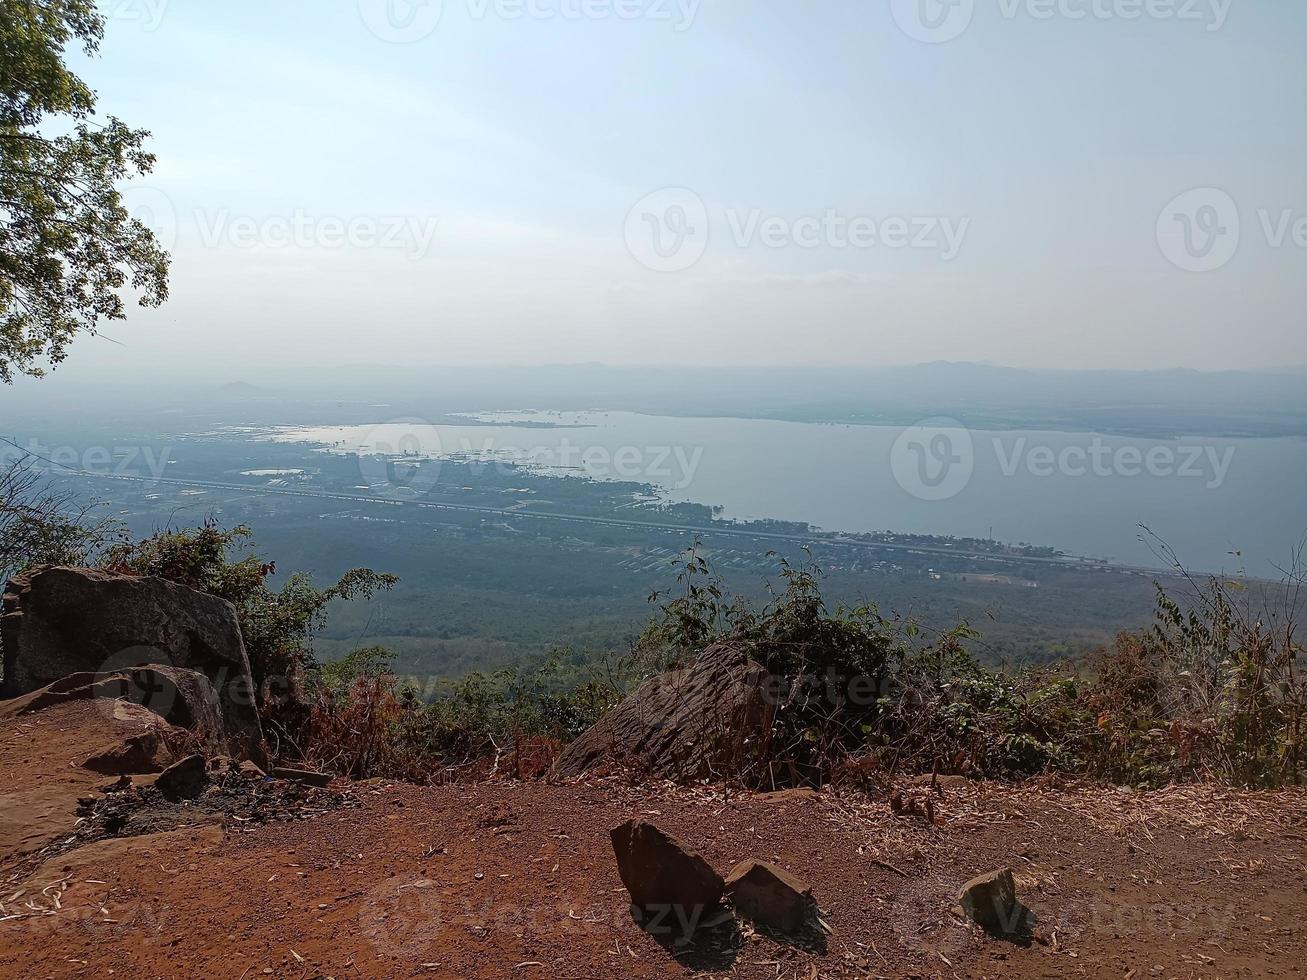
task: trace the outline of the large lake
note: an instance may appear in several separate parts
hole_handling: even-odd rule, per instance
[[[466,425],[434,425],[407,419],[369,425],[277,429],[277,441],[305,441],[340,450],[516,461],[546,472],[655,483],[667,499],[721,505],[724,517],[806,521],[828,530],[884,530],[981,537],[1053,546],[1072,553],[1143,565],[1160,564],[1137,526],[1148,525],[1192,568],[1275,576],[1307,529],[1307,440],[1186,438],[1170,441],[1066,432],[966,430],[946,419],[910,429],[724,418],[678,418],[615,412],[567,413],[540,411],[469,416]]]

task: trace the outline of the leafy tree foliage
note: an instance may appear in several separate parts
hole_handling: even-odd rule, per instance
[[[276,570],[274,565],[253,554],[235,555],[251,533],[244,525],[228,529],[209,522],[199,528],[161,532],[143,541],[115,546],[105,554],[103,565],[118,572],[162,577],[226,599],[235,606],[265,716],[276,718],[281,711],[292,711],[293,690],[305,671],[317,668],[311,641],[324,624],[329,605],[338,600],[366,599],[395,585],[397,577],[362,568],[351,570],[334,585],[324,589],[315,586],[309,573],[293,573],[278,591],[268,587],[267,580]]]
[[[65,359],[68,345],[78,333],[95,333],[99,322],[124,318],[122,288],[131,285],[141,306],[159,306],[167,297],[169,257],[146,226],[129,216],[117,187],[123,180],[152,171],[155,157],[143,148],[149,132],[131,129],[113,115],[97,121],[95,93],[65,65],[64,50],[76,42],[89,54],[97,52],[105,23],[92,0],[0,0],[0,382],[11,383],[16,373],[36,376]]]
[[[102,516],[96,506],[79,503],[72,491],[56,488],[33,465],[29,458],[0,469],[0,584],[16,573],[36,565],[49,564],[84,564],[106,546],[120,537],[121,527]]]

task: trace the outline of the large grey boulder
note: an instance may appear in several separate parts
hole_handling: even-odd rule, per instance
[[[608,764],[631,768],[648,775],[682,781],[742,776],[761,755],[774,716],[775,700],[768,671],[739,650],[724,644],[708,648],[693,664],[648,680],[565,749],[555,764],[554,775],[570,779]]]
[[[4,675],[0,696],[12,698],[32,692],[77,673],[110,674],[145,665],[182,668],[204,674],[216,692],[228,741],[241,743],[246,750],[257,751],[263,741],[248,659],[233,606],[225,600],[159,578],[131,576],[84,568],[46,567],[15,577],[7,586],[0,609],[0,643],[3,647]]]

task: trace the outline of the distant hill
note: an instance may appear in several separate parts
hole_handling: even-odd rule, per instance
[[[1259,372],[1202,372],[1185,369],[1139,371],[1031,370],[984,364],[941,361],[910,366],[786,367],[761,368],[573,365],[541,367],[383,368],[362,366],[314,372],[289,388],[302,398],[318,387],[322,397],[367,403],[383,391],[391,414],[427,418],[451,412],[512,408],[599,409],[685,416],[712,416],[870,424],[905,425],[936,416],[953,417],[976,429],[1039,428],[1162,437],[1199,434],[1214,436],[1307,436],[1307,405],[1302,397],[1303,367]]]
[[[275,393],[271,390],[242,381],[226,383],[215,390],[215,394],[221,397],[241,398],[254,397],[270,397]]]
[[[1307,404],[1302,395],[1306,365],[1273,370],[1206,372],[1184,369],[1135,371],[1022,369],[986,364],[939,361],[907,366],[787,366],[765,367],[557,365],[553,366],[398,366],[358,365],[293,372],[248,369],[248,379],[206,389],[183,378],[141,386],[139,379],[27,388],[8,408],[42,418],[59,409],[81,416],[85,399],[94,390],[119,414],[155,414],[163,407],[193,412],[205,403],[250,402],[250,421],[348,424],[399,418],[444,419],[462,413],[511,409],[604,410],[690,417],[723,417],[902,426],[937,417],[955,418],[971,428],[1088,431],[1153,438],[1199,435],[1215,437],[1307,437]]]

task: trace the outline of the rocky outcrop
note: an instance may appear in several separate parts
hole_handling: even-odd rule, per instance
[[[719,904],[725,882],[703,858],[652,824],[642,820],[630,820],[610,832],[620,876],[630,895],[632,905],[646,914],[665,918],[668,926],[679,924],[690,932],[706,910]]]
[[[217,693],[208,679],[197,671],[152,665],[132,668],[108,674],[75,674],[10,701],[0,702],[0,719],[35,713],[57,704],[77,700],[100,699],[129,702],[146,708],[173,726],[189,730],[205,744],[215,749],[225,745],[225,728]]]
[[[173,745],[181,745],[185,740],[185,733],[168,725],[163,719],[144,708],[129,704],[115,704],[111,713],[114,720],[142,726],[139,732],[114,741],[103,749],[92,754],[81,762],[81,768],[103,775],[126,777],[160,772],[174,762]]]
[[[741,775],[761,753],[772,722],[774,699],[768,697],[770,677],[765,669],[737,649],[720,644],[705,651],[695,663],[648,680],[564,750],[555,765],[554,775],[570,779],[607,764],[629,767],[647,775],[681,781]]]
[[[0,716],[0,866],[76,834],[83,823],[78,813],[80,800],[98,797],[113,780],[132,782],[143,774],[159,772],[174,761],[173,746],[183,749],[190,741],[189,733],[171,726],[148,709],[122,701],[80,701],[52,704],[41,710],[22,715]]]
[[[0,640],[3,646],[4,678],[0,696],[14,698],[53,684],[73,674],[115,674],[127,668],[149,665],[184,668],[204,675],[215,689],[228,742],[241,742],[250,751],[261,744],[262,737],[248,660],[234,609],[227,601],[159,578],[130,576],[82,568],[46,567],[15,578],[8,584],[0,611]]]

